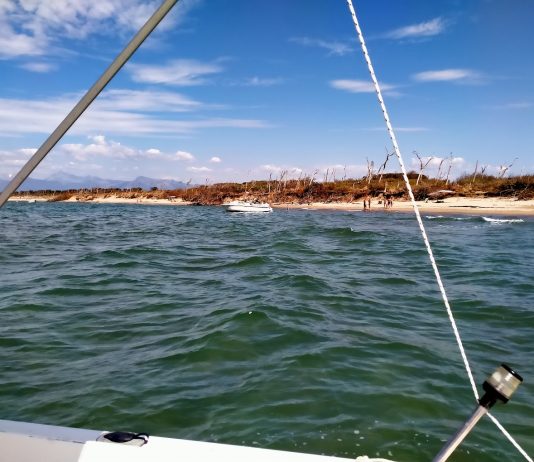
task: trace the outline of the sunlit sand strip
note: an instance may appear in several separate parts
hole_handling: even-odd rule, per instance
[[[440,201],[418,201],[417,204],[421,212],[425,213],[440,214],[503,215],[511,215],[534,216],[534,200],[517,200],[509,198],[485,198],[451,197]],[[74,196],[65,202],[80,202],[118,204],[171,205],[191,205],[191,202],[185,201],[179,198],[172,199],[138,198],[125,198],[113,195],[106,197],[95,197],[89,200],[78,201]],[[293,203],[271,203],[272,207],[278,209],[340,210],[345,211],[363,211],[363,201],[356,201],[352,202],[329,202]],[[410,201],[395,200],[393,206],[387,210],[378,200],[371,200],[371,212],[412,212]],[[50,196],[22,196],[14,195],[9,201],[42,202],[49,200]]]

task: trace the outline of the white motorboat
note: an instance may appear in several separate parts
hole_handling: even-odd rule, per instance
[[[223,204],[228,212],[242,212],[253,213],[272,212],[272,207],[268,203],[264,203],[247,201],[239,201],[233,201],[227,204]]]

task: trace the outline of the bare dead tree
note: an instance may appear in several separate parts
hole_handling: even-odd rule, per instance
[[[368,157],[367,159],[366,157],[367,165],[367,182],[369,185],[373,177],[374,161],[369,161]]]
[[[288,174],[288,170],[282,170],[280,174],[280,185],[281,191],[285,190],[287,174]]]
[[[423,174],[424,169],[426,168],[433,159],[433,157],[431,156],[427,158],[421,157],[417,151],[413,151],[417,158],[418,158],[420,166],[419,173],[416,183],[416,187],[417,186]]]
[[[450,184],[449,183],[449,178],[450,174],[453,164],[453,156],[451,152],[450,155],[448,159],[449,161],[449,165],[446,177],[446,185]]]
[[[287,170],[282,170],[280,173],[279,178],[277,181],[277,186],[276,190],[277,192],[281,192],[282,191],[283,183],[284,178],[287,173]]]
[[[192,181],[192,178],[191,178],[187,181],[185,191],[186,191],[185,195],[187,199],[188,194],[188,190],[190,185]]]
[[[395,155],[395,152],[388,152],[387,147],[386,149],[386,157],[384,161],[378,169],[376,173],[380,175],[379,180],[379,184],[382,180],[382,178],[386,168],[388,162],[390,158],[391,157]]]
[[[484,175],[486,170],[488,167],[488,165],[483,165],[485,166],[481,166],[481,173],[479,174]]]
[[[345,181],[347,177],[347,167],[348,166],[344,165],[344,171],[342,179],[342,181]]]
[[[499,174],[499,178],[501,178],[502,179],[506,173],[513,165],[518,158],[517,157],[508,165],[503,165],[499,166],[500,173]]]
[[[437,175],[437,179],[439,180],[441,179],[442,167],[446,159],[447,158],[442,158],[439,164]]]
[[[315,178],[319,171],[318,169],[315,169],[312,176],[311,175],[310,181],[308,187],[312,187],[311,186],[315,180]]]
[[[473,184],[476,179],[477,175],[478,168],[479,162],[477,159],[476,164],[472,179],[471,184]]]

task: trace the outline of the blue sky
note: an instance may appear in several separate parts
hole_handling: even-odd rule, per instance
[[[321,180],[327,170],[337,177],[364,175],[371,160],[378,167],[391,147],[345,0],[273,0],[268,2],[244,0],[182,0],[94,104],[32,175],[41,179],[58,172],[128,180],[140,175],[196,182],[241,181],[279,176],[285,170],[290,177],[313,173]],[[436,171],[443,158],[442,171],[452,162],[451,177],[474,171],[476,161],[494,175],[513,163],[508,173],[534,173],[534,61],[532,57],[534,3],[526,1],[484,0],[459,1],[455,0],[367,0],[354,3],[407,167],[417,169],[416,150],[428,165],[429,174]],[[0,179],[12,176],[51,132],[160,2],[144,0],[0,0]],[[388,163],[388,171],[399,170],[395,158]]]

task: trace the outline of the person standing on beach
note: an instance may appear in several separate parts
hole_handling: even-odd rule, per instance
[[[363,201],[364,211],[370,211],[371,209],[371,200],[369,195],[366,195]]]

